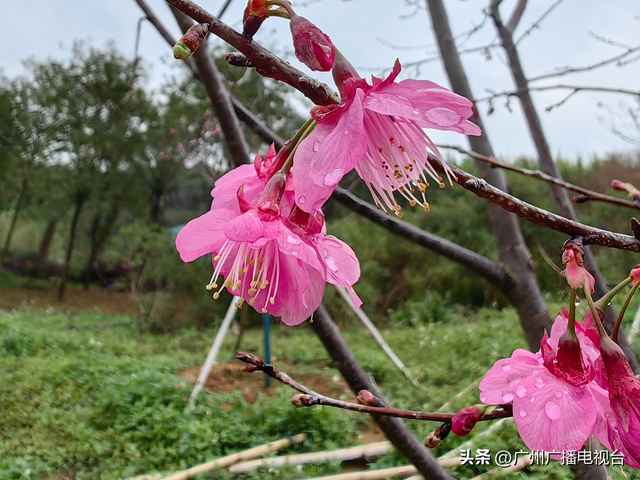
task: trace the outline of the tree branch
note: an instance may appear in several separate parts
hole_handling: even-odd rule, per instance
[[[488,164],[494,167],[516,172],[526,176],[539,179],[581,194],[577,199],[576,203],[582,203],[586,201],[599,201],[634,209],[640,209],[640,203],[606,195],[575,185],[547,174],[539,170],[535,171],[510,165],[500,162],[495,157],[490,157],[453,145],[437,145],[437,148],[452,149]]]
[[[235,358],[247,364],[246,372],[260,371],[280,382],[304,394],[303,396],[298,396],[299,406],[309,407],[316,405],[321,405],[375,415],[425,421],[446,422],[451,422],[455,414],[404,410],[391,407],[378,407],[347,402],[331,398],[318,393],[305,387],[294,380],[287,374],[266,363],[258,357],[250,353],[238,352]],[[512,417],[512,413],[508,407],[494,410],[484,415],[479,421],[486,421],[504,418]]]
[[[339,98],[326,84],[319,82],[303,73],[247,37],[232,29],[201,7],[188,0],[166,0],[168,4],[200,23],[207,23],[211,24],[210,32],[234,47],[242,53],[256,66],[256,70],[263,76],[270,77],[288,84],[302,93],[313,102],[318,105],[327,105],[339,103]]]
[[[382,395],[352,354],[341,335],[337,327],[324,308],[320,306],[314,314],[311,326],[354,393],[363,390],[367,390],[377,397],[382,399]],[[426,478],[436,480],[452,480],[451,476],[439,465],[431,453],[411,433],[399,418],[377,415],[371,416],[380,427],[391,442],[418,470]]]
[[[515,8],[509,21],[508,20],[507,28],[513,33],[517,27],[521,19],[527,4],[527,0],[519,0]]]
[[[529,78],[529,82],[533,82],[545,79],[558,77],[566,75],[588,71],[616,62],[618,62],[629,55],[640,50],[640,45],[632,48],[628,48],[627,51],[621,54],[588,66],[582,67],[568,67],[551,73],[540,75],[536,77]]]
[[[530,91],[542,91],[564,89],[573,90],[572,95],[582,91],[589,91],[609,93],[615,93],[640,97],[640,91],[629,90],[620,88],[589,86],[581,86],[560,84],[551,86],[531,87],[526,88]],[[521,95],[523,88],[519,88],[514,91],[495,93],[489,96],[480,98],[476,100],[476,103],[490,101],[496,98],[507,96],[508,97]]]
[[[395,234],[438,253],[468,268],[503,291],[507,292],[511,290],[514,284],[513,280],[500,265],[474,252],[438,236],[422,230],[411,224],[386,215],[379,210],[343,188],[338,187],[331,196],[351,210],[362,215]]]
[[[474,176],[454,166],[450,167],[458,178],[457,183],[481,198],[485,199],[523,218],[531,223],[564,233],[571,236],[579,235],[584,237],[584,245],[597,245],[640,253],[640,241],[631,236],[612,232],[588,226],[552,213],[534,206],[516,198],[490,185],[485,181]]]

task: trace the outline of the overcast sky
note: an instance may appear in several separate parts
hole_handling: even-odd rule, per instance
[[[0,20],[0,42],[5,46],[0,57],[0,68],[8,78],[24,74],[23,59],[67,58],[74,39],[88,40],[94,47],[102,47],[111,39],[126,56],[133,57],[137,21],[143,15],[134,0],[23,0],[4,3]],[[402,0],[296,0],[293,7],[325,31],[363,76],[387,72],[397,57],[405,65],[437,56],[430,20],[421,1],[417,10]],[[600,1],[592,0],[563,0],[520,44],[520,53],[527,75],[533,77],[566,66],[581,67],[606,59],[623,52],[622,48],[596,40],[595,35],[632,47],[640,45],[640,2],[633,0]],[[632,96],[587,92],[577,94],[561,107],[546,113],[544,108],[566,97],[568,90],[535,93],[534,98],[553,152],[567,159],[588,158],[613,152],[630,152],[635,148],[614,135],[602,124],[614,122],[621,127],[625,121],[624,108],[640,108]],[[517,100],[513,98],[510,111],[504,107],[504,100],[496,100],[494,113],[487,117],[487,104],[479,106],[496,153],[508,160],[535,154]],[[490,61],[483,52],[464,55],[464,63],[476,98],[486,97],[489,89],[500,93],[514,88],[501,50],[492,48]],[[538,86],[564,84],[640,90],[640,59],[623,67],[612,65],[590,72],[537,82]],[[148,73],[147,86],[157,89],[167,78],[179,74],[169,48],[150,23],[144,22],[142,28],[139,51]],[[482,23],[488,0],[445,0],[454,33],[461,34]],[[274,17],[265,23],[254,39],[266,46],[273,46],[293,64],[309,73],[291,54],[290,35],[286,21]],[[403,71],[405,77],[424,78],[449,86],[440,61],[434,60]],[[531,0],[516,32],[517,39],[557,0]],[[486,21],[480,30],[463,44],[464,48],[487,45],[495,41],[495,31],[490,21]],[[163,0],[146,0],[177,38],[178,28]],[[240,29],[245,0],[234,0],[222,19],[235,28]],[[433,133],[435,142],[466,144],[464,139],[452,134]],[[201,0],[200,5],[216,15],[224,0]],[[516,0],[504,0],[502,8],[503,18],[509,17]],[[324,74],[322,80],[332,85],[330,77]],[[637,51],[630,59],[640,57]]]

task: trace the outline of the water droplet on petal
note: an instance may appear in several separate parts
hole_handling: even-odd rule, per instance
[[[509,362],[504,362],[502,365],[502,370],[505,371],[509,371],[513,368],[512,367]]]
[[[518,398],[521,398],[525,396],[527,392],[527,389],[523,385],[519,385],[516,390],[516,394]]]
[[[513,401],[514,397],[513,391],[510,389],[506,389],[502,391],[502,400],[505,404],[509,403]]]
[[[306,201],[306,197],[304,196],[300,196],[298,200],[299,205],[300,204],[304,204]]]
[[[520,417],[526,417],[527,413],[527,411],[523,409],[519,412]]]
[[[510,373],[507,377],[507,381],[509,385],[513,387],[515,385],[521,382],[527,376],[522,373],[517,371]]]
[[[313,152],[317,152],[319,150],[321,143],[319,140],[315,140],[315,141],[312,148]]]
[[[480,401],[484,403],[488,400],[487,399],[486,395],[482,394],[480,396]]]
[[[413,114],[418,115],[420,112],[420,110],[416,109],[414,109],[413,112]]]
[[[288,235],[287,238],[287,242],[293,245],[297,245],[301,243],[301,241],[299,237],[292,235]]]
[[[336,185],[342,178],[344,174],[344,169],[336,169],[331,172],[324,177],[323,184],[327,187],[332,187]]]
[[[546,383],[542,378],[538,377],[534,382],[535,387],[539,389],[541,389],[546,386]]]
[[[344,135],[348,135],[349,133],[348,129],[347,131],[346,129],[343,133]]]
[[[563,395],[563,393],[559,391],[555,391],[557,392],[554,392],[555,396],[557,399],[561,399]]]
[[[458,125],[463,119],[463,117],[457,113],[449,109],[440,107],[437,107],[430,110],[423,115],[424,119],[428,121],[444,127]]]
[[[554,402],[553,401],[549,401],[545,406],[545,412],[548,418],[555,421],[559,419],[561,415],[562,412],[560,407]]]
[[[328,235],[324,237],[324,242],[323,242],[326,246],[330,246],[336,248],[343,248],[344,244],[339,240],[334,237]]]
[[[325,259],[327,267],[334,272],[339,270],[339,267],[337,262],[335,258],[331,257],[326,257],[326,259]]]

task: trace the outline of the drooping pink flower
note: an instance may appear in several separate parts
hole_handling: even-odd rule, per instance
[[[601,339],[600,351],[606,369],[608,380],[610,406],[616,421],[615,427],[616,431],[614,436],[611,428],[609,432],[609,439],[613,444],[613,448],[619,448],[622,444],[636,465],[640,467],[640,381],[634,374],[621,348],[610,338],[606,337]]]
[[[563,354],[559,352],[566,340],[561,343],[562,336],[567,329],[568,319],[560,314],[552,327],[551,338],[545,334],[541,342],[541,351],[535,354],[519,349],[515,351],[510,359],[499,360],[489,371],[480,384],[480,399],[484,404],[497,405],[513,403],[513,416],[520,435],[529,449],[550,451],[579,450],[594,430],[599,417],[598,412],[604,411],[608,405],[602,395],[593,395],[592,390],[602,388],[593,381],[596,375],[598,351],[580,325],[576,323],[576,335],[579,341],[580,364],[573,363],[570,371],[565,371],[562,359]],[[584,372],[576,375],[582,366]],[[575,344],[571,348],[575,353]]]
[[[320,208],[328,198],[344,175],[355,168],[368,187],[377,206],[399,213],[400,208],[394,196],[397,192],[413,205],[419,203],[428,208],[424,194],[428,183],[425,172],[444,186],[441,179],[428,160],[428,151],[432,152],[441,160],[440,153],[422,128],[429,128],[479,136],[481,130],[467,119],[473,114],[472,102],[432,82],[424,80],[405,80],[398,83],[393,82],[400,72],[400,64],[396,61],[393,70],[387,79],[383,80],[373,77],[373,85],[360,78],[351,65],[337,51],[335,64],[332,71],[342,97],[342,105],[331,107],[314,107],[312,114],[318,124],[314,130],[300,145],[295,156],[293,174],[297,205],[305,211],[312,212]],[[451,170],[440,160],[448,178]]]
[[[355,301],[359,301],[352,288],[359,275],[359,266],[354,254],[346,244],[325,235],[324,218],[319,211],[312,217],[306,213],[306,223],[299,221],[295,214],[298,210],[293,203],[293,193],[289,191],[286,176],[280,173],[272,174],[277,157],[272,147],[264,160],[257,156],[254,166],[247,165],[234,169],[217,181],[212,193],[213,199],[211,211],[189,222],[178,234],[176,245],[183,261],[188,262],[209,253],[213,254],[214,271],[208,290],[218,289],[213,298],[218,298],[221,290],[226,287],[230,293],[240,297],[258,311],[280,317],[288,325],[297,325],[307,319],[320,304],[326,281],[349,288]],[[226,279],[218,284],[220,276]]]
[[[581,238],[578,237],[567,240],[563,247],[562,261],[566,268],[563,273],[572,289],[581,289],[587,285],[591,293],[594,293],[595,279],[584,267],[583,261],[584,253],[584,249]]]
[[[335,49],[329,37],[325,34],[316,26],[306,18],[299,16],[290,8],[287,8],[291,16],[290,26],[296,58],[312,70],[317,71],[329,71],[333,67],[335,58]]]

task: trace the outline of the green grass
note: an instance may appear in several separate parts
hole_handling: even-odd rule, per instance
[[[293,391],[280,386],[276,397],[261,396],[254,405],[247,404],[239,392],[202,395],[194,413],[184,414],[190,390],[176,374],[183,368],[201,364],[216,331],[182,330],[173,335],[154,335],[140,331],[137,318],[91,312],[70,314],[61,312],[23,309],[0,314],[0,479],[65,478],[72,469],[76,479],[117,479],[156,471],[165,472],[182,469],[227,454],[300,432],[309,432],[310,440],[288,451],[319,451],[356,444],[369,419],[364,415],[323,407],[296,409],[289,402]],[[417,389],[387,359],[372,338],[354,325],[346,325],[344,335],[361,364],[374,377],[394,406],[434,411],[484,374],[497,359],[510,355],[514,348],[525,347],[515,314],[511,311],[481,310],[471,317],[454,319],[449,324],[432,324],[383,330],[383,335],[421,384]],[[290,328],[277,324],[273,330],[273,356],[294,366],[286,372],[294,377],[309,373],[331,377],[338,375],[319,341],[308,327]],[[492,452],[526,450],[511,422],[488,438],[479,440],[470,449],[489,448]],[[339,472],[340,465],[332,464],[258,472],[241,478],[298,479]],[[570,471],[554,462],[549,467],[533,467],[532,474],[516,473],[511,478],[570,478]],[[241,349],[261,353],[262,337],[258,329],[246,333]],[[448,411],[479,402],[476,388],[453,402]],[[439,425],[429,422],[406,422],[420,439]],[[379,459],[371,468],[407,464],[396,452]],[[487,470],[485,466],[451,469],[456,478],[470,478]],[[453,433],[433,453],[438,456],[462,443]],[[229,334],[219,357],[220,361],[230,360],[235,338]],[[469,438],[473,438],[491,425],[479,425]],[[225,471],[216,478],[232,478]]]

